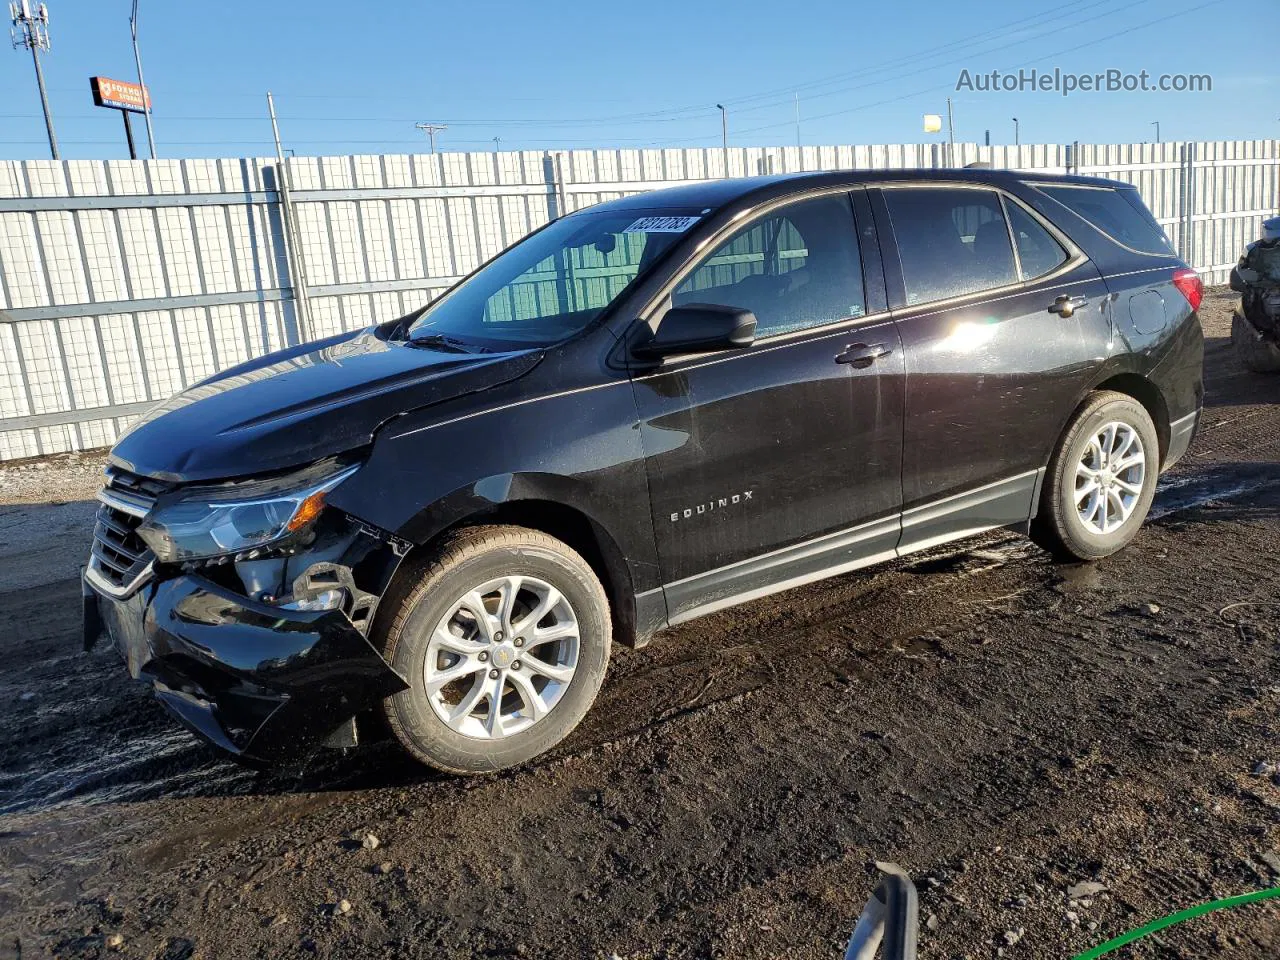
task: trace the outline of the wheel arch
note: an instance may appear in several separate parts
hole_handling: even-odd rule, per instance
[[[1112,368],[1099,374],[1091,384],[1080,393],[1075,404],[1061,421],[1042,462],[1048,466],[1077,414],[1094,393],[1110,391],[1128,396],[1143,406],[1152,420],[1155,427],[1159,444],[1160,462],[1163,466],[1170,442],[1170,418],[1167,403],[1159,387],[1149,378],[1133,370]],[[1046,487],[1044,483],[1046,471],[1042,470],[1033,499],[1031,516],[1028,521],[1028,531],[1033,527],[1042,511]]]
[[[1159,386],[1147,376],[1132,369],[1119,369],[1112,367],[1099,373],[1077,397],[1076,402],[1062,419],[1042,460],[1046,465],[1058,447],[1078,412],[1093,394],[1102,391],[1111,391],[1127,395],[1142,405],[1155,425],[1160,447],[1160,461],[1162,465],[1170,444],[1170,416],[1167,402]]]
[[[485,525],[512,525],[540,531],[563,542],[582,557],[600,580],[609,601],[614,640],[630,647],[642,645],[648,634],[638,630],[634,580],[630,565],[618,543],[600,522],[565,498],[554,498],[544,495],[507,496],[500,500],[480,501],[474,496],[479,484],[446,498],[431,511],[432,516],[414,526],[413,544],[379,606],[379,612],[389,614],[399,603],[393,595],[417,580],[422,565],[438,553],[440,545],[463,528]],[[517,493],[515,478],[503,478],[507,494]]]
[[[1170,416],[1166,400],[1158,386],[1150,379],[1132,371],[1127,371],[1112,375],[1093,386],[1089,392],[1112,391],[1130,396],[1144,407],[1155,425],[1160,447],[1160,462],[1162,465],[1169,448],[1170,436]]]

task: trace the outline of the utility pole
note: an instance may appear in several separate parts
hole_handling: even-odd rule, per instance
[[[423,131],[429,139],[429,150],[430,154],[434,155],[436,151],[435,138],[435,134],[448,129],[447,124],[439,124],[428,122],[422,122],[415,124],[416,128]]]
[[[501,137],[496,136],[492,138],[494,145],[494,150],[495,154],[499,152],[500,148]]]
[[[286,234],[285,249],[297,318],[299,342],[308,342],[311,338],[309,296],[301,237],[291,199],[293,150],[288,151],[288,160],[282,146],[272,93],[268,91],[266,96],[277,156],[277,190],[283,215],[283,228]]]
[[[801,145],[800,120],[800,102],[798,92],[795,92],[795,115],[796,137],[796,145],[799,149]]]
[[[1017,117],[1013,117],[1015,139],[1014,143],[1015,147],[1020,146],[1020,131],[1019,120]]]
[[[955,148],[954,125],[952,104],[952,100],[949,96],[947,99],[947,110],[949,137],[948,162],[948,166],[955,167]]]
[[[25,47],[31,50],[44,115],[52,158],[57,161],[60,157],[47,95],[40,58],[40,50],[49,51],[51,47],[48,30],[49,17],[46,5],[41,2],[33,15],[29,0],[18,0],[9,4],[10,15],[13,26],[11,39],[15,49]]]
[[[1160,145],[1161,141],[1160,121],[1152,121],[1152,125],[1154,125],[1155,129],[1155,143]]]
[[[724,174],[727,179],[729,175],[727,137],[727,112],[725,107],[721,104],[716,105],[720,112],[722,121],[722,152],[724,167]]]
[[[133,47],[138,78],[138,85],[143,89],[143,104],[149,149],[151,159],[156,159],[156,149],[149,98],[146,91],[138,42],[137,28],[138,8],[138,0],[133,0],[132,11],[130,22]]]

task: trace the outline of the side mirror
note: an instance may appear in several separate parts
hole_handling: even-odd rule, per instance
[[[657,332],[631,349],[634,354],[642,359],[659,359],[666,356],[748,347],[754,342],[757,320],[753,313],[747,309],[723,305],[694,303],[672,308],[662,317]]]

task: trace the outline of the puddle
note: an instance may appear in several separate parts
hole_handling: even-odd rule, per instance
[[[105,749],[94,742],[100,739],[91,735],[80,738],[78,743],[64,745],[65,754],[55,758],[39,772],[0,773],[0,815],[68,806],[143,800],[159,796],[182,796],[197,792],[232,792],[253,778],[255,772],[226,761],[206,758],[208,752],[186,731],[176,726],[152,734],[134,735]]]
[[[1089,592],[1102,586],[1102,577],[1097,565],[1089,563],[1063,565],[1057,569],[1058,580],[1054,585],[1055,589],[1065,593]]]
[[[1229,500],[1247,494],[1280,487],[1280,472],[1274,464],[1236,464],[1228,467],[1214,468],[1194,473],[1169,475],[1160,479],[1149,518],[1156,519],[1184,510],[1198,507],[1217,500]]]

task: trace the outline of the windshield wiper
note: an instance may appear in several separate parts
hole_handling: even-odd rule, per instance
[[[465,354],[474,352],[474,348],[465,341],[440,333],[425,333],[420,335],[408,338],[405,342],[409,345]]]

